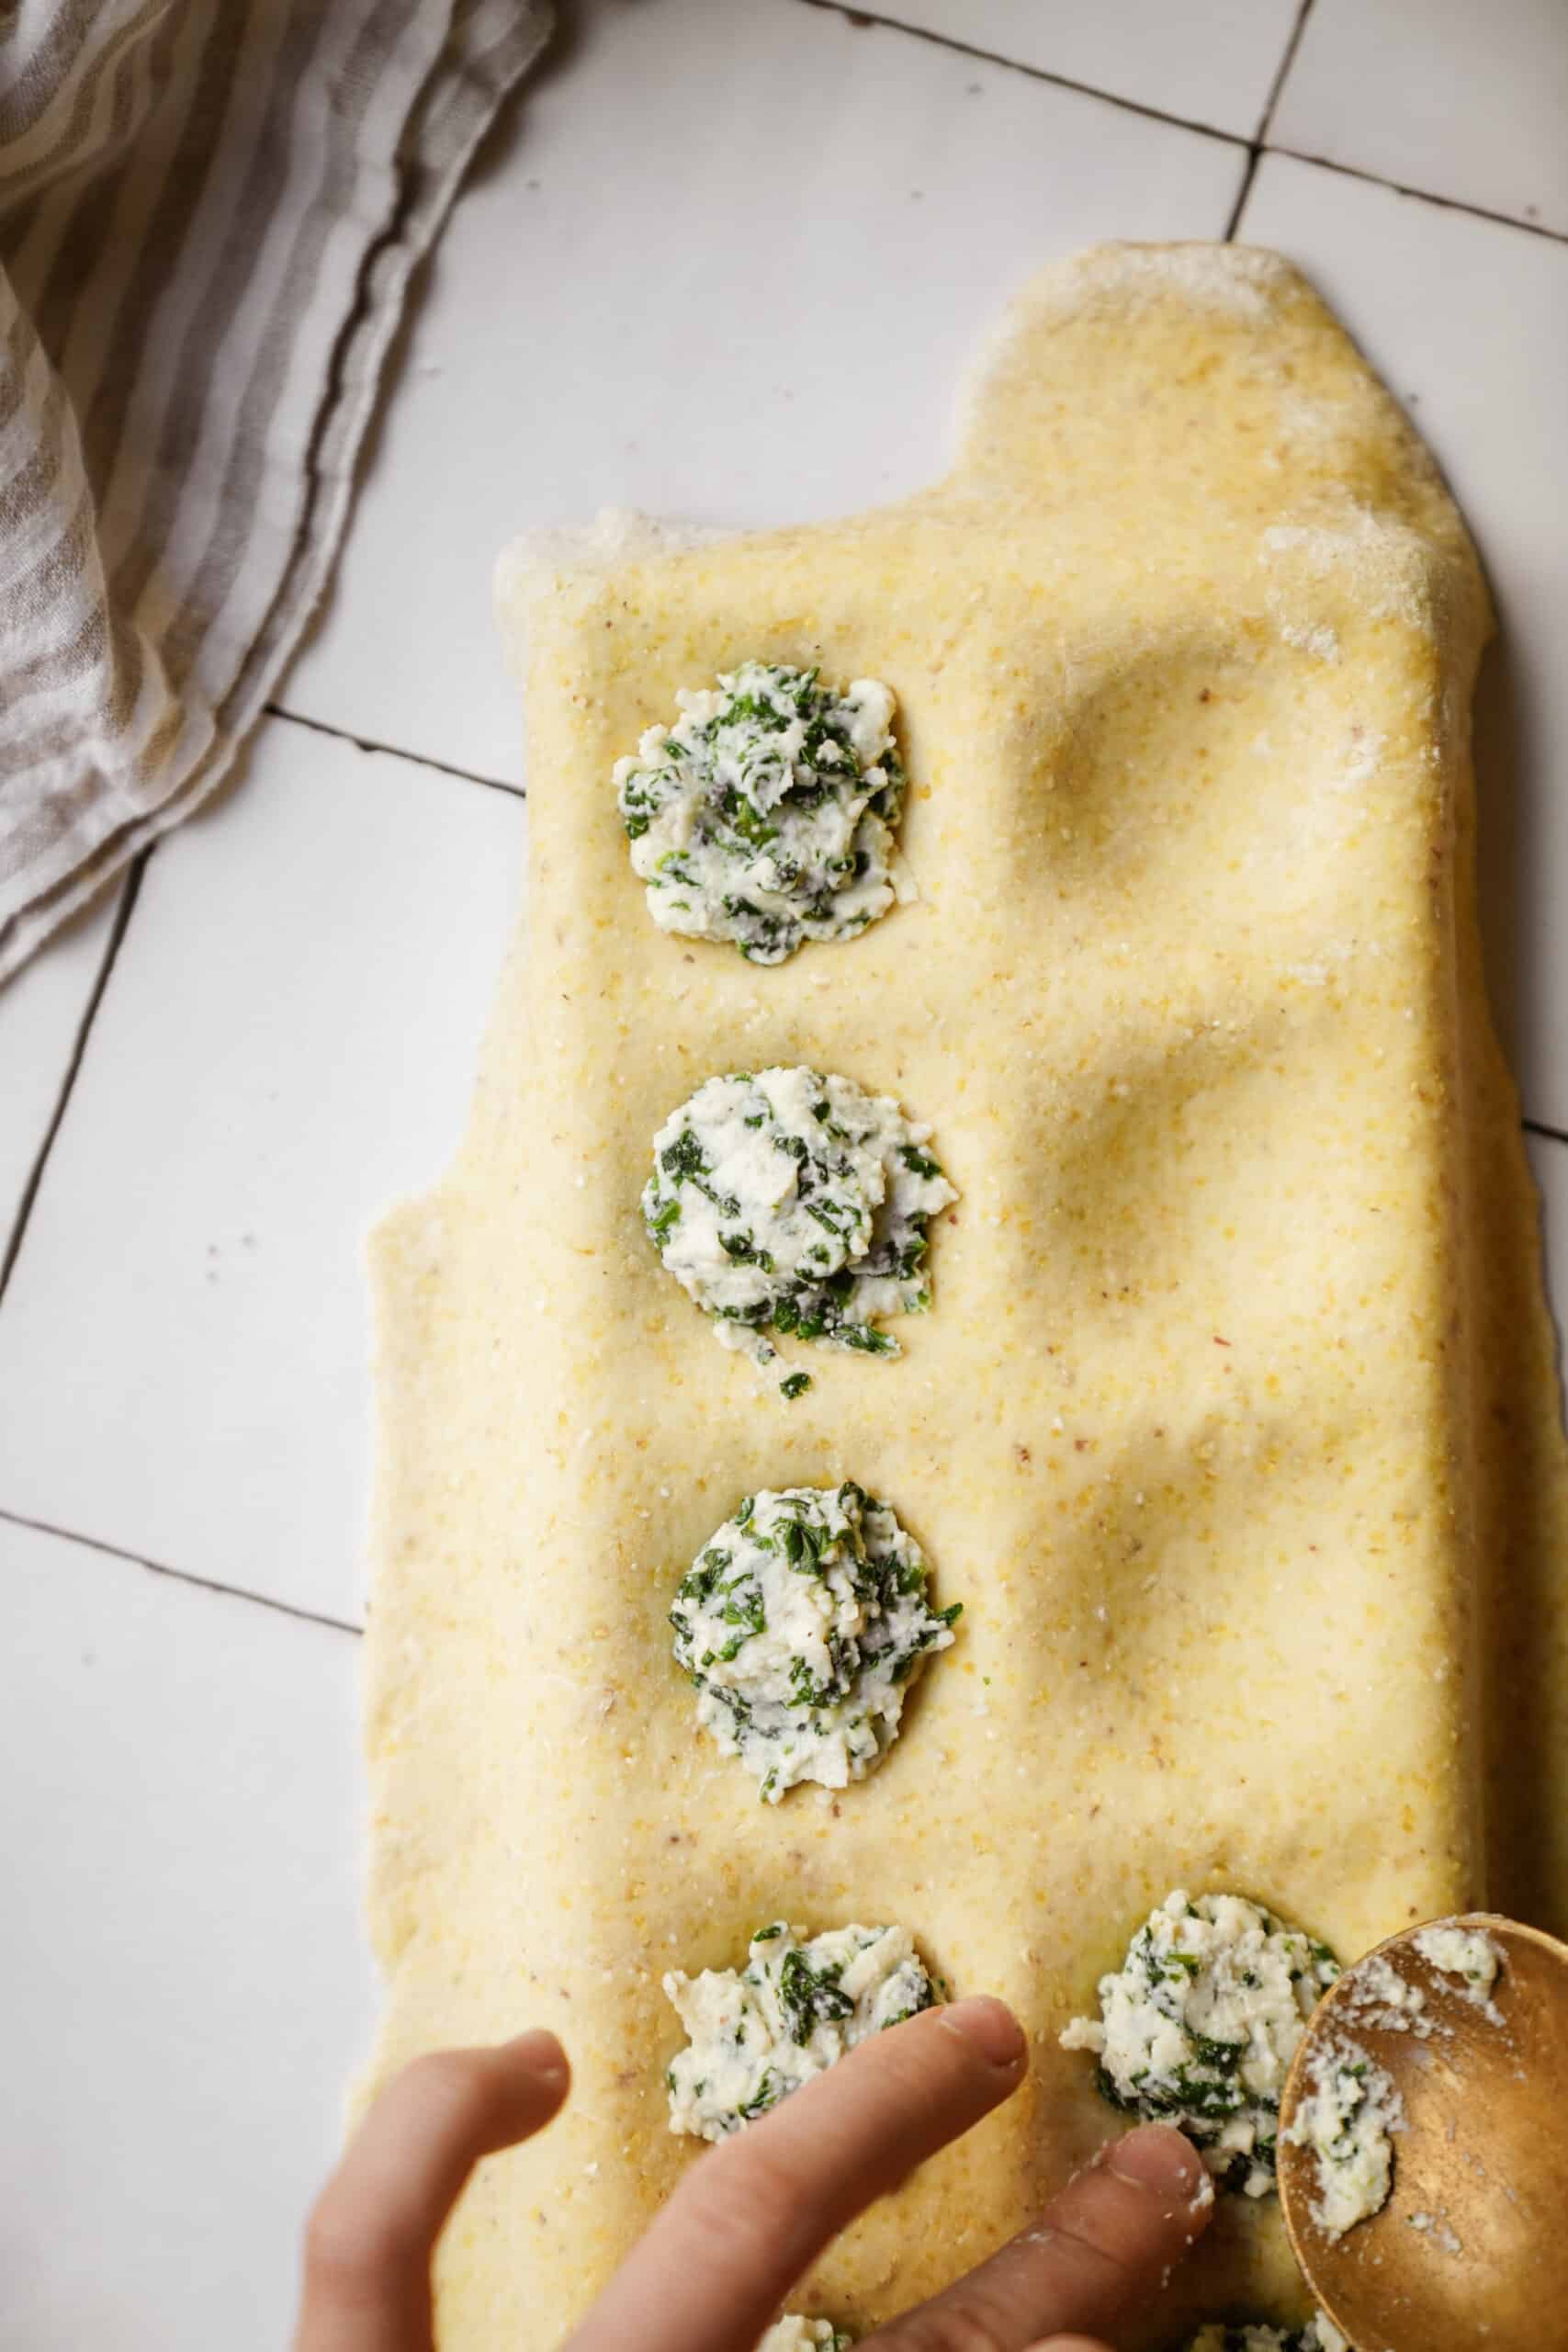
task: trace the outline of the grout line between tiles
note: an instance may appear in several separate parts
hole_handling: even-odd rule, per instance
[[[1262,107],[1252,140],[1248,142],[1247,158],[1237,194],[1224,231],[1224,243],[1235,242],[1252,190],[1276,109],[1298,51],[1313,0],[1299,0],[1295,17]]]
[[[69,1105],[92,1029],[118,959],[152,850],[148,849],[131,864],[124,883],[98,970],[81,1018],[52,1113],[28,1173],[0,1265],[0,1306],[4,1300],[20,1252],[48,1163]]]
[[[363,1634],[363,1626],[321,1612],[310,1611],[267,1595],[182,1570],[85,1533],[0,1507],[0,1521],[84,1547],[106,1557],[135,1566],[149,1573],[202,1590],[237,1600],[357,1637]]]
[[[1122,109],[1243,150],[1247,159],[1245,173],[1224,239],[1234,241],[1260,161],[1266,155],[1280,155],[1410,198],[1561,243],[1568,243],[1568,232],[1425,187],[1403,183],[1370,169],[1273,142],[1267,134],[1314,0],[1303,0],[1262,112],[1258,131],[1250,138],[991,51],[925,27],[908,25],[895,17],[857,7],[849,0],[793,0],[793,5],[804,5],[840,17],[853,26],[890,30]]]
[[[1525,1131],[1539,1137],[1554,1140],[1568,1146],[1568,1130],[1526,1117],[1521,1121]]]
[[[1260,150],[1267,145],[1269,130],[1287,81],[1295,61],[1314,0],[1299,0],[1296,15],[1265,100],[1254,136],[1254,143]]]
[[[1257,175],[1262,151],[1256,145],[1248,148],[1237,192],[1223,233],[1223,243],[1235,242],[1241,222]]]
[[[865,10],[844,0],[798,0],[798,4],[840,17],[857,28],[888,29],[974,60],[994,64],[1055,87],[1089,97],[1135,115],[1240,148],[1248,144],[1241,134],[1229,131],[1020,61],[928,28],[905,24],[894,17]]]
[[[1568,232],[1488,208],[1461,198],[1443,196],[1431,189],[1403,183],[1364,168],[1280,144],[1267,144],[1266,152],[1386,189],[1408,198],[1562,244],[1568,244]]]
[[[265,715],[350,744],[364,752],[387,755],[523,800],[526,797],[525,787],[444,762],[425,754],[365,737],[353,730],[290,710],[279,704],[265,705]]]

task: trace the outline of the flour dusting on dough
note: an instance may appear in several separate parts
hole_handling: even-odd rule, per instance
[[[1303,624],[1282,619],[1280,625],[1281,637],[1287,643],[1310,652],[1321,661],[1337,662],[1341,653],[1337,631],[1328,624]]]
[[[1281,256],[1265,250],[1233,244],[1108,243],[1087,249],[1043,272],[1016,297],[976,352],[961,380],[955,403],[954,437],[961,447],[971,442],[1013,360],[1056,321],[1072,317],[1111,318],[1179,297],[1199,313],[1245,322],[1255,330],[1265,325],[1280,293],[1295,283],[1295,274]]]
[[[1292,266],[1276,252],[1247,245],[1192,243],[1158,245],[1130,243],[1100,244],[1066,260],[1026,291],[1017,306],[1027,322],[1060,311],[1093,312],[1168,300],[1177,295],[1198,311],[1220,312],[1255,326],[1266,322],[1280,294],[1296,281]]]
[[[1435,598],[1452,593],[1446,566],[1435,566],[1430,546],[1409,526],[1359,508],[1352,508],[1334,526],[1275,524],[1263,530],[1259,544],[1262,561],[1280,577],[1292,568],[1313,582],[1337,580],[1349,588],[1364,616],[1378,620],[1395,618],[1417,627],[1430,627]],[[1299,625],[1309,629],[1321,625],[1305,619]]]
[[[510,540],[496,558],[492,578],[494,601],[506,624],[502,631],[503,651],[513,674],[521,682],[525,674],[529,637],[527,616],[531,601],[570,579],[611,575],[621,565],[725,544],[735,534],[721,528],[648,514],[638,510],[606,506],[589,523],[577,526],[536,526]]]

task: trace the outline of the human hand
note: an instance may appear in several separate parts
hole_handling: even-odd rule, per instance
[[[695,2164],[563,2350],[581,2352],[751,2352],[797,2278],[857,2213],[1017,2090],[1027,2069],[1026,2045],[1015,2019],[998,2001],[974,1998],[932,2009],[873,2039]],[[433,2352],[429,2261],[446,2219],[475,2162],[542,2130],[565,2099],[570,2070],[555,2037],[535,2032],[499,2048],[434,2054],[405,2069],[378,2098],[314,2210],[307,2235],[303,2301],[294,2352]],[[1213,2199],[1201,2159],[1175,2130],[1150,2124],[1111,2144],[1013,2241],[938,2296],[876,2330],[858,2352],[1104,2352],[1103,2334],[1148,2300],[1208,2225]]]

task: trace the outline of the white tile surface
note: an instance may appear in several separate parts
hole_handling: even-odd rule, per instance
[[[1568,232],[1568,11],[1555,0],[1315,0],[1271,126],[1272,141],[1437,194]]]
[[[1102,0],[1087,7],[1078,0],[878,0],[873,13],[1176,116],[1247,138],[1253,137],[1295,20],[1297,0]]]
[[[284,720],[266,725],[245,782],[221,807],[173,836],[151,862],[0,1316],[0,1506],[334,1618],[358,1618],[366,1439],[367,1313],[358,1252],[365,1226],[389,1200],[434,1178],[451,1153],[465,1116],[474,1056],[519,889],[524,808],[515,797],[360,751]]]
[[[0,993],[0,1261],[4,1259],[37,1155],[57,1105],[85,1012],[106,952],[119,893],[117,889],[76,921]]]
[[[1502,1026],[1510,1034],[1528,1114],[1548,1125],[1568,1129],[1568,541],[1562,530],[1562,435],[1568,411],[1568,245],[1272,155],[1263,161],[1241,225],[1247,241],[1280,247],[1306,268],[1401,398],[1443,465],[1483,553],[1499,605],[1503,635],[1483,684],[1481,763],[1483,859],[1490,958]]]
[[[0,1653],[0,1716],[11,1760],[5,1838],[7,1928],[0,1942],[0,2011],[7,2020],[5,2098],[0,2103],[0,2346],[4,2352],[276,2352],[287,2337],[300,2218],[335,2146],[343,2091],[368,2045],[372,1994],[357,1916],[356,1642],[349,1636],[0,1523],[0,1583],[7,1630]]]
[[[568,56],[525,96],[512,143],[461,200],[439,252],[320,634],[285,685],[284,705],[369,738],[495,776],[518,773],[516,697],[497,654],[490,607],[490,564],[501,542],[531,524],[583,520],[608,503],[725,524],[762,524],[845,512],[912,488],[941,470],[956,381],[1012,290],[1044,261],[1097,238],[1219,235],[1240,181],[1240,151],[898,33],[856,30],[844,17],[784,0],[730,0],[717,40],[714,0],[591,0]]]

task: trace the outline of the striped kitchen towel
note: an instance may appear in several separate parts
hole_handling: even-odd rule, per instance
[[[218,785],[279,676],[327,580],[347,513],[355,461],[412,269],[435,235],[479,138],[547,35],[549,0],[27,0],[0,11],[0,979],[15,970],[64,917]]]

